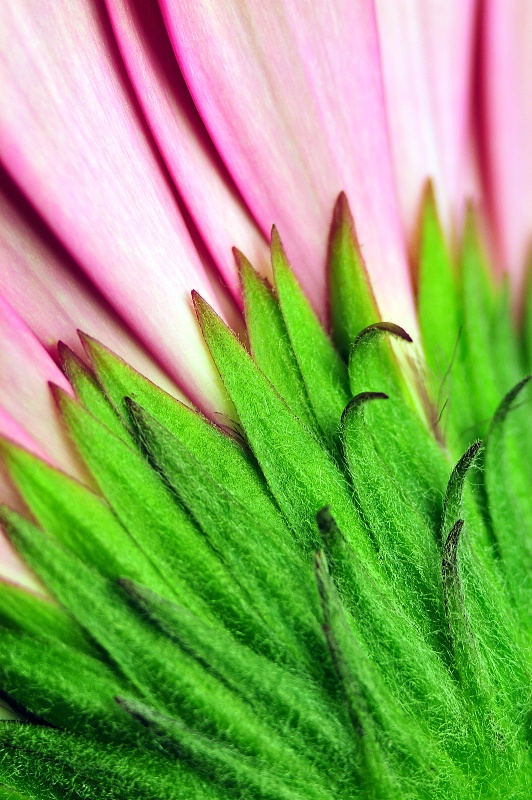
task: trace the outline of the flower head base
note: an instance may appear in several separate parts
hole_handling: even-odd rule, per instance
[[[60,358],[77,397],[53,388],[66,427],[97,487],[96,493],[6,440],[0,444],[5,462],[35,521],[31,522],[4,507],[1,514],[12,542],[58,603],[3,585],[0,592],[0,618],[7,630],[0,641],[0,686],[25,724],[3,724],[0,781],[10,792],[49,797],[306,799],[528,797],[528,756],[532,506],[525,468],[532,443],[530,415],[518,404],[528,390],[527,362],[510,322],[507,293],[489,282],[471,220],[467,226],[459,278],[452,271],[431,200],[427,199],[421,237],[419,304],[422,345],[430,372],[422,407],[436,409],[439,437],[419,411],[418,382],[404,379],[405,350],[416,346],[398,322],[382,322],[363,264],[344,196],[337,205],[329,243],[330,313],[335,346],[321,327],[291,271],[276,230],[271,236],[273,290],[238,253],[249,345],[249,352],[198,294],[193,299],[202,332],[237,416],[231,436],[156,387],[95,340],[83,337],[90,367],[62,346]]]

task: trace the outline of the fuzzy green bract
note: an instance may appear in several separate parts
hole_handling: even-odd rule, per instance
[[[199,296],[193,297],[200,326],[237,416],[224,430],[164,393],[92,338],[83,335],[87,364],[62,345],[59,356],[77,397],[53,389],[66,429],[93,479],[89,489],[6,440],[0,443],[2,457],[28,509],[27,519],[4,507],[0,515],[12,543],[46,588],[40,596],[0,583],[0,691],[12,711],[0,725],[0,797],[29,799],[292,800],[527,798],[531,796],[532,418],[530,411],[531,317],[528,311],[522,337],[514,327],[507,287],[491,281],[472,214],[467,221],[458,265],[452,264],[428,193],[420,233],[418,298],[421,339],[413,342],[398,320],[380,320],[344,196],[336,206],[329,244],[331,339],[317,318],[292,273],[276,230],[272,236],[273,288],[257,276],[243,255],[237,253],[249,339],[249,351]]]

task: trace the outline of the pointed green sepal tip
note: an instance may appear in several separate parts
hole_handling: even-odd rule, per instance
[[[76,330],[77,334],[84,348],[84,349],[92,364],[94,358],[97,364],[102,354],[111,351],[104,344],[94,337],[79,329]],[[121,360],[120,357],[113,354],[117,358]]]
[[[328,252],[329,306],[332,336],[343,358],[347,360],[351,346],[357,334],[364,328],[380,319],[380,315],[357,237],[353,220],[346,195],[341,191],[335,206],[329,235]]]
[[[233,253],[239,276],[242,296],[244,303],[244,312],[249,334],[250,322],[254,322],[253,318],[250,319],[250,315],[253,314],[253,310],[250,306],[256,294],[270,294],[275,305],[277,304],[268,281],[257,272],[247,257],[240,251],[236,248],[233,248]]]
[[[65,343],[59,342],[58,348],[62,369],[71,384],[77,398],[93,416],[97,418],[117,436],[122,439],[130,446],[134,446],[132,439],[120,418],[117,410],[113,405],[93,370],[73,351]],[[80,333],[81,338],[91,362],[98,364],[102,356],[101,351],[106,349],[100,343]]]
[[[270,255],[275,287],[277,288],[279,283],[284,279],[290,278],[292,283],[299,287],[299,283],[294,274],[285,250],[277,227],[273,225],[271,230],[270,243]]]
[[[49,381],[48,386],[53,398],[61,411],[63,406],[68,406],[70,403],[75,404],[79,404],[77,400],[74,398],[65,390],[53,381]]]
[[[250,271],[254,271],[250,261],[237,247],[233,247],[232,252],[235,262],[238,271],[240,276],[243,271],[248,275]]]
[[[221,321],[219,316],[210,305],[196,290],[191,290],[191,296],[192,302],[197,316],[201,326],[203,327],[203,322],[208,320],[213,317],[217,317]]]
[[[286,260],[286,255],[282,243],[281,238],[276,225],[272,225],[271,231],[270,242],[271,251],[272,257],[281,257]]]
[[[305,385],[290,339],[280,306],[274,293],[268,282],[255,271],[249,261],[236,250],[237,263],[239,267],[245,318],[253,358],[255,362],[293,412],[295,416],[313,432],[319,436],[317,423],[311,408]]]
[[[84,331],[77,329],[76,332],[87,355],[92,365],[96,365],[98,363],[101,353],[108,351],[108,348],[97,339]]]
[[[263,286],[265,290],[270,290],[268,281],[257,272],[247,257],[237,248],[233,246],[232,251],[239,277],[241,293],[244,303],[245,318],[249,334],[249,328],[248,309],[246,306],[246,301],[254,286],[259,283]]]
[[[212,307],[196,290],[192,290],[191,297],[195,313],[199,323],[204,338],[209,349],[213,356],[210,340],[212,336],[215,336],[217,331],[226,330],[228,334],[235,343],[241,344],[237,337],[225,323],[220,316]],[[216,360],[213,355],[216,366],[218,367]]]
[[[421,216],[418,234],[418,313],[424,352],[428,366],[433,374],[433,391],[437,392],[441,380],[452,359],[459,331],[459,305],[458,290],[454,266],[439,217],[433,186],[429,181],[426,187],[422,203]]]
[[[333,450],[337,447],[338,422],[342,411],[349,399],[349,391],[346,367],[321,324],[291,268],[276,228],[272,229],[271,249],[272,267],[277,296],[290,341],[306,388],[310,404],[323,435]]]
[[[492,433],[493,429],[502,423],[510,411],[515,400],[526,387],[532,379],[532,375],[529,374],[516,384],[506,395],[498,406],[491,423],[489,433]]]
[[[84,372],[89,370],[82,360],[70,347],[60,340],[57,344],[57,349],[62,370],[70,381],[79,372]]]
[[[69,429],[69,420],[78,416],[78,414],[86,410],[76,397],[74,397],[61,387],[50,380],[48,385],[54,401],[65,424]]]

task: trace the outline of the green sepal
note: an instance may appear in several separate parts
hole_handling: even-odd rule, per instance
[[[360,606],[362,615],[370,609],[372,604],[366,604],[366,589],[372,582],[372,578],[362,565],[356,552],[349,545],[331,513],[330,508],[326,506],[318,511],[316,518],[316,522],[322,541],[322,545],[335,585],[343,604],[355,618]],[[358,615],[359,621],[364,624],[363,616]],[[373,578],[378,580],[380,574],[376,572]],[[363,598],[360,603],[360,593]],[[384,581],[380,586],[385,586]],[[371,592],[368,599],[371,600]]]
[[[473,395],[475,416],[486,428],[486,420],[490,419],[501,399],[523,376],[524,372],[517,337],[512,318],[510,287],[508,278],[503,279],[500,286],[496,286],[490,270],[479,229],[479,223],[473,212],[469,212],[466,222],[461,261],[461,279],[463,318],[463,342],[462,357],[468,371],[470,390]]]
[[[463,536],[464,520],[458,519],[447,534],[443,547],[442,562],[442,582],[445,611],[452,643],[454,659],[454,667],[459,677],[467,703],[476,708],[477,714],[485,711],[486,696],[489,697],[493,690],[488,672],[478,652],[475,636],[469,617],[462,589],[462,583],[458,561],[458,552]]]
[[[446,663],[428,642],[415,622],[403,612],[398,592],[391,592],[386,579],[364,568],[357,555],[349,546],[328,509],[323,509],[316,515],[331,576],[352,629],[356,631],[361,646],[372,661],[380,664],[388,682],[389,688],[400,694],[405,707],[412,709],[414,713],[429,720],[435,731],[443,724],[457,728],[463,726],[463,710]]]
[[[267,525],[275,530],[279,524],[278,510],[267,488],[265,481],[251,455],[241,444],[225,434],[199,413],[186,406],[159,388],[94,339],[83,334],[83,341],[97,375],[111,402],[121,416],[126,425],[131,426],[131,421],[125,397],[132,399],[145,409],[171,433],[175,436],[213,478],[238,498],[240,502]]]
[[[0,785],[0,800],[33,800],[29,794],[20,792],[16,790],[10,788],[4,785]]]
[[[32,523],[3,506],[0,510],[0,519],[17,551],[41,578],[49,590],[64,607],[123,670],[124,674],[140,692],[148,688],[144,683],[148,665],[135,671],[133,661],[135,650],[143,647],[143,639],[149,639],[149,630],[127,609],[113,585],[64,548],[55,540]],[[148,687],[153,680],[150,674],[147,683]],[[155,653],[152,661],[156,663]]]
[[[282,744],[282,737],[238,696],[188,654],[159,633],[148,620],[139,616],[126,601],[123,592],[60,547],[53,539],[13,512],[3,510],[2,519],[17,550],[37,572],[52,592],[107,653],[141,697],[166,714],[180,716],[186,724],[207,735],[227,741],[251,756],[271,760],[279,759],[295,770],[309,768],[306,763]]]
[[[179,760],[188,761],[201,772],[211,776],[236,797],[254,797],[264,800],[298,800],[303,797],[313,800],[332,800],[335,796],[333,787],[320,786],[324,781],[311,764],[301,764],[298,772],[291,772],[283,762],[289,748],[279,752],[279,760],[271,759],[253,760],[225,745],[191,731],[182,721],[162,714],[144,704],[121,697],[119,701],[123,709],[147,728],[161,743],[162,749]]]
[[[447,754],[434,745],[428,733],[418,719],[406,713],[390,692],[376,662],[369,661],[347,621],[329,573],[327,562],[322,552],[318,551],[315,558],[316,579],[322,604],[325,632],[331,657],[341,684],[354,730],[358,752],[358,762],[354,763],[362,787],[377,797],[392,800],[408,783],[419,792],[440,791],[442,797],[458,797],[457,791],[465,778],[453,764]],[[378,787],[378,793],[374,794],[374,787]]]
[[[326,440],[334,449],[339,431],[339,422],[342,412],[350,398],[346,367],[321,325],[299,285],[290,267],[278,233],[274,226],[272,230],[271,247],[272,265],[276,291],[282,313],[294,352],[307,389],[308,396],[317,420]]]
[[[492,354],[491,358],[496,370],[499,393],[499,399],[526,374],[526,367],[522,352],[520,339],[514,317],[512,290],[509,277],[505,275],[496,290],[494,303],[493,326],[491,341]]]
[[[322,606],[324,622],[324,630],[331,658],[344,694],[348,712],[354,732],[360,761],[357,771],[362,790],[374,792],[378,797],[391,798],[396,794],[399,784],[376,739],[376,728],[364,690],[364,686],[360,675],[365,659],[358,646],[349,627],[329,574],[327,561],[322,551],[318,551],[315,556],[315,574]],[[352,668],[351,661],[354,656],[357,666],[355,672]]]
[[[237,410],[251,447],[278,503],[307,553],[311,553],[317,543],[315,515],[322,506],[330,505],[348,540],[356,544],[362,558],[370,557],[371,549],[363,526],[353,505],[350,492],[344,477],[332,459],[317,440],[297,420],[230,331],[202,298],[194,294],[195,306],[205,339],[225,385]]]
[[[57,641],[81,651],[92,652],[93,648],[82,630],[68,614],[51,600],[40,597],[20,587],[0,580],[0,625],[8,629],[23,632],[34,638],[49,641]]]
[[[524,464],[531,455],[522,446],[519,424],[514,425],[519,412],[514,405],[517,399],[530,383],[531,377],[527,376],[514,387],[502,400],[492,420],[486,442],[485,467],[485,479],[488,501],[488,507],[509,592],[512,596],[528,634],[532,633],[530,612],[532,600],[532,543],[529,532],[532,528],[532,502],[530,488],[530,476]]]
[[[394,478],[410,496],[413,504],[420,505],[432,524],[439,517],[442,492],[446,486],[448,473],[447,459],[435,440],[435,436],[418,410],[413,406],[411,391],[400,371],[396,355],[389,341],[399,342],[398,347],[410,347],[412,340],[405,330],[393,323],[383,322],[368,327],[358,335],[352,347],[349,364],[350,385],[353,396],[366,393],[384,393],[392,399],[385,407],[372,407],[372,415],[380,418],[376,423],[375,430],[379,430],[378,447]]]
[[[55,392],[64,419],[79,451],[117,516],[143,551],[151,566],[159,575],[157,590],[164,595],[172,597],[200,615],[205,615],[211,619],[220,618],[229,626],[241,631],[243,636],[265,640],[265,634],[261,636],[257,616],[234,576],[224,562],[222,555],[224,544],[219,542],[217,551],[197,526],[158,472],[154,470],[137,449],[133,450],[112,434],[81,406],[64,393]],[[199,490],[204,501],[206,514],[210,501],[201,485]],[[132,577],[130,573],[125,572],[122,577]]]
[[[253,357],[259,368],[270,381],[296,417],[315,434],[320,435],[316,420],[309,404],[306,388],[293,350],[279,305],[270,287],[254,270],[249,261],[239,252],[235,250],[235,257],[239,268],[246,323]]]
[[[0,725],[0,780],[17,791],[25,792],[33,800],[123,800],[153,800],[158,797],[179,800],[225,800],[225,796],[214,783],[201,777],[182,762],[161,753],[147,752],[139,748],[104,744],[94,740],[86,739],[53,729],[15,723]]]
[[[384,415],[392,402],[385,393],[365,392],[356,396],[347,407],[342,418],[344,454],[360,508],[373,538],[381,567],[390,581],[401,587],[402,604],[428,635],[438,630],[439,622],[443,615],[443,609],[438,602],[439,575],[438,568],[438,549],[429,522],[412,502],[405,491],[403,484],[390,473],[386,447],[380,450],[377,445],[379,438],[386,435],[391,422],[377,412],[376,418],[372,413],[373,407],[385,401]]]
[[[473,401],[470,395],[470,379],[465,362],[466,352],[461,288],[438,215],[433,187],[429,184],[424,198],[420,230],[419,261],[418,312],[424,354],[427,365],[427,382],[433,405],[433,421],[440,426],[453,449],[462,452],[476,434],[472,427],[476,420]]]
[[[460,320],[457,283],[451,258],[438,215],[433,187],[429,184],[423,200],[419,242],[418,313],[424,353],[432,378],[432,386],[436,393],[442,379],[452,363],[460,328]]]
[[[473,486],[481,473],[483,466],[484,444],[478,440],[471,444],[452,470],[447,486],[443,507],[440,530],[440,542],[443,547],[453,527],[458,520],[462,519],[466,522],[468,543],[472,551],[481,564],[484,571],[490,575],[490,579],[500,584],[500,576],[493,558],[493,537],[485,520],[483,496],[473,490]]]
[[[405,390],[404,381],[390,343],[391,338],[400,342],[413,343],[410,336],[402,327],[390,322],[378,322],[363,329],[356,337],[353,343],[349,354],[348,371],[350,388],[352,396],[365,392],[383,392],[393,396],[403,394]]]
[[[458,549],[464,525],[464,520],[458,519],[449,531],[443,544],[442,565],[442,581],[444,602],[446,615],[454,648],[459,673],[464,673],[464,667],[474,666],[468,662],[475,653],[474,636],[470,628],[461,587],[461,583],[458,568]],[[470,689],[470,680],[465,679],[466,689]],[[463,658],[462,650],[466,650],[466,657]],[[474,702],[478,702],[477,696]]]
[[[143,552],[117,519],[106,502],[82,484],[12,443],[0,439],[0,452],[9,469],[10,474],[32,514],[42,527],[65,546],[87,563],[92,565],[111,580],[125,575],[161,590],[165,585],[158,571],[151,564]]]
[[[403,493],[432,527],[439,523],[441,514],[441,500],[446,488],[450,469],[448,457],[436,441],[433,434],[416,410],[413,410],[401,396],[391,395],[386,403],[370,404],[368,421],[370,421],[375,446],[392,479],[400,486]]]
[[[323,772],[333,772],[351,755],[350,739],[344,727],[335,715],[334,706],[329,695],[321,689],[321,684],[307,679],[303,673],[303,664],[296,669],[287,670],[245,647],[227,631],[213,628],[191,613],[141,586],[125,581],[120,583],[133,601],[163,632],[216,674],[233,690],[256,708],[277,727],[289,736],[291,745],[304,752],[313,747],[314,760]],[[315,659],[319,653],[313,652]]]
[[[475,770],[481,772],[482,766],[495,746],[502,752],[496,769],[505,772],[505,761],[508,756],[508,769],[517,756],[525,757],[527,733],[527,695],[531,678],[529,666],[519,654],[523,652],[522,634],[507,607],[503,593],[497,585],[489,579],[476,559],[464,535],[464,521],[460,519],[453,526],[444,545],[442,564],[442,579],[445,608],[453,650],[454,666],[463,690],[464,701],[469,708],[470,723],[476,739],[476,745],[472,750],[471,761],[476,760]]]
[[[328,256],[328,270],[330,313],[330,320],[333,339],[340,354],[347,361],[353,342],[361,330],[380,320],[380,315],[355,231],[354,224],[346,195],[341,192],[336,203],[329,237]]]
[[[522,325],[522,345],[523,357],[526,368],[526,372],[532,372],[532,254],[530,254],[528,260],[524,288],[524,306],[522,310],[523,314]]]
[[[461,516],[466,477],[468,472],[477,460],[483,448],[483,444],[479,439],[470,446],[454,468],[449,479],[443,507],[442,523],[441,528],[441,538],[442,546],[447,541],[452,529]]]
[[[65,422],[78,449],[116,515],[158,572],[164,585],[163,594],[176,599],[192,610],[211,616],[217,608],[222,618],[227,617],[232,607],[234,613],[244,613],[241,597],[230,575],[175,496],[137,450],[133,450],[112,434],[81,406],[62,392],[55,392]],[[213,610],[208,612],[209,604]]]
[[[454,401],[456,404],[470,400],[471,416],[469,426],[465,433],[468,439],[485,435],[488,421],[494,413],[502,394],[494,361],[492,339],[494,334],[493,325],[495,309],[495,289],[488,273],[488,269],[477,220],[471,209],[466,220],[461,252],[461,304],[463,316],[462,331],[459,348],[459,364],[465,371],[466,377],[456,390]],[[459,425],[463,425],[461,414],[457,429],[460,434]],[[463,433],[461,439],[462,447],[466,444]]]
[[[255,645],[267,650],[275,657],[276,637],[287,644],[296,662],[305,656],[301,654],[301,643],[316,628],[312,613],[315,596],[314,586],[303,556],[295,547],[292,533],[287,528],[282,538],[274,535],[207,474],[179,442],[152,417],[130,400],[131,412],[139,431],[139,440],[153,464],[180,498],[191,513],[215,552],[220,554],[236,586],[240,589],[256,631]]]
[[[128,726],[113,701],[116,695],[131,690],[131,685],[107,664],[102,661],[102,653],[95,657],[49,639],[44,646],[36,647],[34,639],[22,634],[3,632],[0,641],[0,687],[30,712],[49,724],[90,738],[97,737],[109,742],[137,744],[139,740],[138,730]]]
[[[66,797],[72,800],[87,800],[91,792],[96,793],[99,787],[84,775],[76,775],[73,767],[64,760],[55,747],[55,757],[50,758],[49,749],[43,740],[56,736],[60,738],[60,743],[64,744],[67,734],[21,723],[0,723],[0,783],[8,785],[8,789],[16,798],[19,792],[22,797],[32,800],[62,800]],[[117,800],[117,796],[110,786],[103,796],[104,800]]]
[[[103,388],[94,374],[80,358],[69,348],[64,343],[58,342],[58,350],[62,368],[65,374],[73,388],[77,398],[86,408],[94,416],[112,432],[131,446],[134,441],[107,397]]]
[[[527,375],[526,360],[522,351],[522,343],[518,334],[515,322],[515,311],[509,276],[505,275],[498,290],[495,299],[492,345],[492,359],[496,369],[499,392],[498,400],[501,401],[508,392]],[[527,458],[532,446],[532,415],[521,413],[514,416],[515,435],[521,442],[523,449],[523,457]]]
[[[530,678],[524,662],[518,654],[523,651],[522,633],[508,604],[503,585],[492,562],[492,554],[476,531],[477,516],[470,517],[473,524],[465,525],[461,517],[462,505],[466,506],[465,483],[467,474],[476,463],[482,451],[482,443],[476,442],[468,449],[451,474],[445,500],[442,527],[443,540],[442,577],[444,604],[452,644],[454,668],[458,674],[472,718],[481,720],[476,733],[478,744],[475,750],[479,759],[478,747],[490,749],[498,742],[522,738],[521,721],[516,725],[518,715],[513,719],[511,709],[521,704],[523,693]]]

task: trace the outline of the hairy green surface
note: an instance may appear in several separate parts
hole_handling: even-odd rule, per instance
[[[507,285],[493,285],[472,216],[468,219],[458,265],[452,264],[428,193],[421,227],[418,298],[422,342],[413,342],[398,320],[380,320],[344,196],[337,203],[329,243],[331,339],[321,326],[292,273],[276,230],[272,235],[273,288],[257,276],[243,255],[238,254],[250,352],[197,294],[194,298],[199,324],[238,418],[228,432],[166,394],[89,336],[82,335],[89,364],[61,345],[60,357],[77,399],[53,388],[67,430],[94,481],[89,489],[7,441],[0,441],[1,455],[28,509],[27,518],[3,507],[0,517],[15,547],[49,592],[40,596],[0,583],[0,692],[13,718],[0,722],[0,797],[11,800],[108,799],[419,800],[527,799],[531,793],[532,508],[530,383],[531,317],[527,310],[522,338],[514,326]]]

